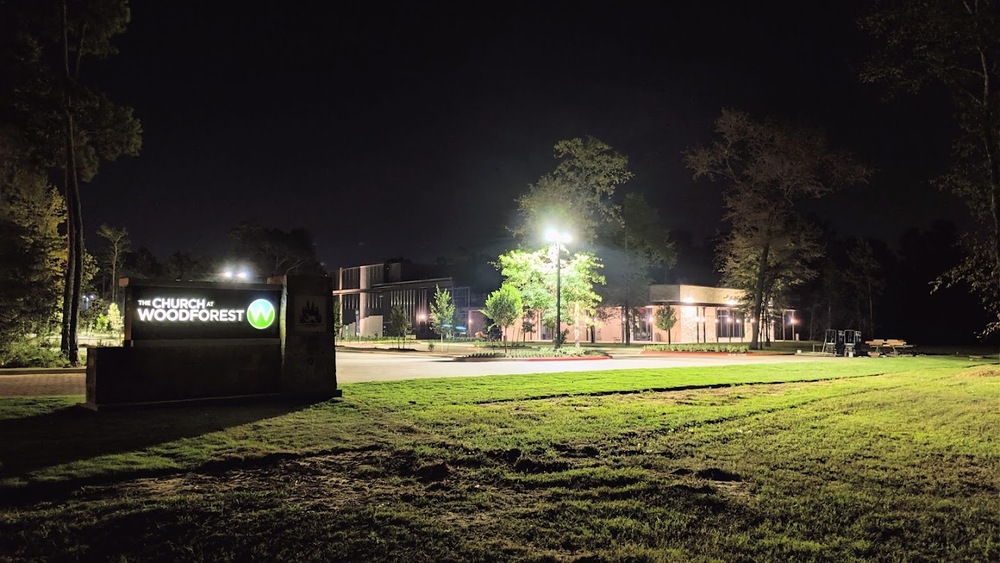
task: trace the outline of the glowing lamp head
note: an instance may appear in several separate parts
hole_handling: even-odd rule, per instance
[[[567,243],[571,242],[572,238],[568,232],[560,231],[553,227],[548,227],[545,231],[544,235],[547,242],[558,243]]]

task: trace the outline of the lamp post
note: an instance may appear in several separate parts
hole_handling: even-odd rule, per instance
[[[561,343],[561,256],[562,244],[570,242],[571,238],[568,233],[559,231],[553,227],[546,230],[545,237],[548,242],[555,243],[556,249],[556,311],[555,330],[556,334],[553,343],[554,349],[558,349]]]

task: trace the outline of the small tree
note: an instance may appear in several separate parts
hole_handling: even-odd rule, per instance
[[[665,305],[659,308],[658,308],[655,314],[655,324],[657,328],[666,332],[668,340],[668,344],[671,344],[671,332],[670,332],[677,322],[675,311],[671,305]]]
[[[430,306],[430,319],[433,330],[439,334],[442,342],[446,335],[450,336],[454,325],[453,321],[455,312],[455,305],[451,295],[447,289],[443,290],[436,286],[433,300]]]
[[[390,316],[389,331],[389,335],[397,338],[397,348],[402,348],[402,340],[408,333],[411,327],[410,319],[408,313],[401,307],[397,306],[392,308]]]
[[[332,309],[331,313],[333,324],[334,333],[339,339],[341,331],[343,327],[343,321],[341,311],[341,302],[339,297],[335,297],[332,301]]]
[[[487,316],[493,320],[495,325],[501,328],[505,353],[507,349],[506,331],[509,326],[513,325],[523,308],[521,295],[515,287],[506,283],[488,296],[485,303],[486,307],[481,311]]]
[[[108,307],[107,320],[109,331],[116,333],[122,333],[124,329],[124,319],[117,304],[113,302]]]
[[[109,300],[113,303],[117,303],[117,296],[118,278],[121,274],[126,254],[131,251],[131,243],[127,229],[123,228],[117,229],[105,223],[98,228],[97,234],[107,240],[108,244],[101,258],[100,265],[108,275],[106,287],[110,293]]]

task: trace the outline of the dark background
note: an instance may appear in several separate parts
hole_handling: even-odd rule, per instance
[[[928,236],[935,221],[948,220],[965,229],[968,216],[958,200],[929,186],[928,179],[944,171],[954,130],[947,98],[934,90],[885,102],[880,87],[861,84],[856,70],[875,46],[855,25],[865,2],[738,1],[670,2],[234,2],[132,2],[132,25],[118,40],[120,54],[84,68],[84,76],[103,86],[114,100],[134,107],[145,128],[142,156],[107,164],[82,196],[89,240],[100,222],[128,228],[135,248],[143,244],[162,257],[179,250],[213,257],[234,247],[226,232],[245,218],[283,229],[303,227],[314,235],[319,258],[328,269],[401,257],[428,262],[473,256],[482,263],[514,245],[508,229],[516,219],[515,198],[553,166],[552,147],[558,139],[594,135],[628,156],[635,178],[621,190],[643,192],[680,245],[677,281],[711,284],[711,239],[721,228],[721,185],[693,181],[681,162],[684,149],[711,141],[712,123],[724,106],[826,129],[833,146],[848,149],[878,171],[870,183],[815,202],[806,211],[839,235],[878,238],[891,250],[903,252],[903,236]],[[929,278],[908,282],[925,296]],[[896,270],[886,276],[909,281],[911,274]]]

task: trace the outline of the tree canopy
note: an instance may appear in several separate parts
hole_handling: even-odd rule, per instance
[[[685,155],[686,164],[696,178],[724,181],[727,185],[723,193],[725,209],[724,218],[732,227],[717,249],[718,264],[726,283],[745,290],[750,311],[759,327],[768,301],[790,287],[814,275],[809,263],[821,254],[816,232],[797,215],[795,204],[807,199],[820,197],[844,186],[867,182],[871,171],[857,162],[849,153],[830,149],[821,131],[767,121],[757,121],[744,112],[725,109],[716,121],[716,138],[712,144],[689,150]],[[759,333],[753,332],[750,348],[759,348]]]
[[[967,284],[994,318],[985,328],[985,334],[1000,329],[1000,87],[1000,3],[993,0],[974,1],[924,0],[918,2],[875,0],[870,11],[861,21],[861,26],[880,41],[880,47],[871,55],[861,75],[864,81],[887,84],[893,93],[900,91],[916,92],[928,84],[942,85],[951,97],[960,134],[953,143],[952,168],[935,181],[939,187],[953,192],[966,202],[973,216],[979,221],[980,229],[967,235],[964,240],[965,260],[939,278],[938,285]]]
[[[280,276],[290,274],[323,274],[323,269],[316,257],[316,251],[312,236],[308,231],[302,228],[296,228],[289,231],[267,227],[255,222],[247,221],[238,225],[230,231],[230,237],[236,241],[236,254],[243,260],[250,260],[254,266],[254,275],[261,277]]]
[[[584,137],[559,141],[554,147],[555,157],[559,162],[553,171],[541,177],[536,183],[529,186],[527,192],[517,200],[522,222],[513,230],[515,234],[531,245],[538,241],[538,236],[545,227],[550,225],[573,226],[575,239],[590,244],[596,239],[598,232],[605,224],[618,218],[619,210],[613,200],[616,190],[634,176],[628,167],[628,159],[605,143],[592,137]]]
[[[435,290],[430,307],[430,319],[433,330],[439,334],[442,341],[452,333],[454,327],[455,305],[450,292],[435,285]]]
[[[137,155],[141,145],[141,126],[132,109],[112,102],[103,92],[83,80],[82,64],[93,57],[105,57],[115,53],[114,38],[125,30],[131,17],[127,0],[9,0],[0,4],[0,82],[3,88],[0,104],[4,124],[14,132],[6,138],[14,144],[21,164],[39,171],[62,169],[68,245],[63,296],[62,351],[73,364],[78,361],[77,329],[86,255],[84,246],[80,181],[89,182],[97,175],[101,162],[116,160],[120,155]]]
[[[523,304],[519,291],[509,283],[503,283],[499,289],[491,293],[485,300],[485,307],[481,313],[490,318],[496,326],[500,327],[505,350],[507,346],[507,330],[522,313]]]

